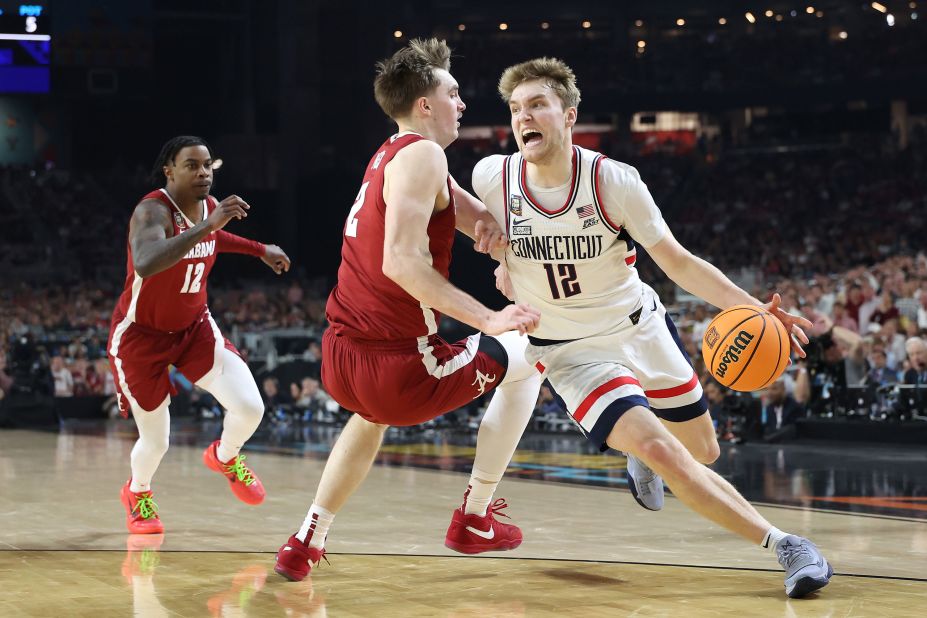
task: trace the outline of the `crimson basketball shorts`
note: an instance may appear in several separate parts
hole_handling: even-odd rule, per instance
[[[222,351],[225,347],[238,355],[237,350],[229,340],[225,339],[207,309],[186,330],[168,333],[141,326],[118,315],[114,315],[108,345],[110,365],[115,381],[117,399],[121,413],[126,417],[129,411],[152,412],[165,403],[172,394],[176,394],[169,380],[169,366],[173,365],[189,380],[194,383],[207,381],[222,372]]]
[[[335,335],[331,328],[323,334],[323,358],[321,376],[325,390],[343,407],[374,423],[398,426],[416,425],[461,407],[493,389],[503,380],[507,366],[507,354],[501,344],[492,337],[476,334],[451,345],[435,335],[418,345],[414,342],[370,342]]]
[[[636,320],[627,320],[625,326],[615,333],[563,342],[552,342],[530,338],[525,357],[548,379],[573,420],[593,443],[603,451],[608,448],[605,441],[618,419],[629,409],[636,406],[648,407],[659,418],[672,422],[683,422],[699,417],[708,410],[707,400],[674,325],[654,291],[647,289]]]

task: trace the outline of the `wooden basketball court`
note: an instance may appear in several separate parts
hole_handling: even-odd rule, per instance
[[[466,473],[378,465],[335,522],[328,545],[330,565],[323,562],[306,582],[290,583],[273,572],[274,552],[301,523],[322,469],[322,459],[267,453],[247,453],[268,490],[267,502],[254,508],[235,501],[222,479],[202,466],[201,453],[210,436],[188,445],[177,439],[163,462],[153,485],[167,533],[153,537],[127,535],[118,493],[128,474],[131,422],[102,425],[96,435],[0,430],[0,616],[428,616],[467,617],[574,616],[925,616],[927,609],[927,519],[765,505],[759,510],[781,529],[812,537],[838,572],[828,587],[806,599],[790,600],[784,595],[782,573],[772,553],[750,545],[695,516],[670,496],[663,512],[652,513],[639,508],[626,490],[508,478],[497,493],[512,505],[505,511],[522,527],[526,539],[517,551],[465,558],[443,547],[444,532],[468,482]]]

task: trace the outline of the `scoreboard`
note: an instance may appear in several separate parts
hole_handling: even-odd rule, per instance
[[[49,91],[51,42],[49,10],[48,3],[30,4],[0,0],[0,93],[45,93]]]

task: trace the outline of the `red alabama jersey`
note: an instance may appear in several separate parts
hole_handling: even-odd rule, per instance
[[[164,332],[175,332],[185,330],[202,314],[206,307],[207,297],[207,279],[216,259],[216,232],[204,237],[176,264],[156,274],[143,278],[135,272],[131,244],[128,244],[127,276],[124,288],[113,314],[144,327]],[[194,225],[183,213],[163,188],[145,195],[143,200],[152,199],[160,201],[172,212],[173,236],[181,234]],[[204,219],[218,205],[210,195],[203,203]]]
[[[385,212],[387,207],[383,196],[384,168],[403,147],[425,138],[415,133],[403,133],[392,136],[380,147],[370,161],[357,197],[350,211],[344,230],[342,257],[337,283],[327,302],[326,314],[335,334],[366,340],[391,341],[420,338],[435,334],[440,317],[437,311],[421,303],[382,273],[385,231]],[[450,202],[447,208],[432,215],[427,230],[433,268],[444,277],[448,277],[455,227],[454,195],[448,178]]]

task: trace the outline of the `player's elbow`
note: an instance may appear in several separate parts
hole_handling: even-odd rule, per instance
[[[382,268],[382,273],[388,278],[401,286],[404,270],[402,267],[402,259],[392,251],[385,251]]]
[[[143,258],[133,259],[133,265],[135,273],[140,277],[144,278],[155,274],[152,262]]]

